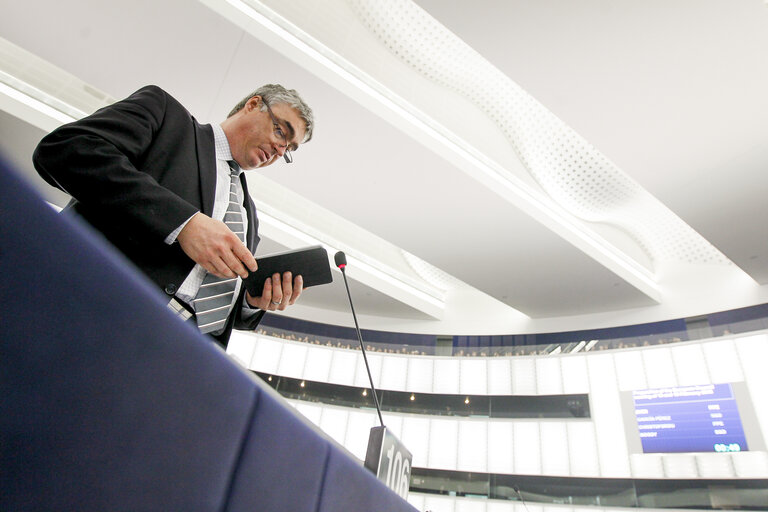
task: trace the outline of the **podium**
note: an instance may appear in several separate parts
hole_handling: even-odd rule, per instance
[[[388,489],[346,451],[293,411],[279,395],[229,359],[218,346],[170,313],[160,292],[88,227],[54,212],[21,178],[0,161],[0,334],[0,510],[225,511],[416,511],[410,505]]]

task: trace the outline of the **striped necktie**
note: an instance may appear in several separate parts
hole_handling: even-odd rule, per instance
[[[238,278],[220,278],[212,274],[207,273],[192,304],[195,311],[198,327],[202,333],[220,334],[226,324],[228,315],[231,309]],[[245,242],[245,236],[241,205],[238,200],[237,191],[237,181],[239,177],[239,167],[236,162],[230,161],[230,179],[229,204],[223,220],[226,225],[237,235],[241,242]]]

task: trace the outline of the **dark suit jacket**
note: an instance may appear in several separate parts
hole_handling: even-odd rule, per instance
[[[104,108],[81,120],[60,127],[44,138],[37,147],[33,158],[36,169],[47,182],[70,194],[74,199],[72,209],[96,228],[169,296],[173,296],[195,264],[181,249],[178,243],[167,245],[163,239],[198,210],[210,216],[213,210],[216,182],[216,166],[213,131],[210,125],[200,125],[179,102],[157,86],[145,86],[126,99]],[[255,328],[262,315],[236,307],[219,339],[225,345],[234,326],[247,329]],[[249,224],[246,243],[253,253],[259,242],[257,213],[247,190],[245,176],[241,175]]]

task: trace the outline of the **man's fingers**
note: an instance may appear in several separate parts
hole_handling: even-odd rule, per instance
[[[251,304],[265,311],[273,311],[276,309],[276,305],[271,302],[276,299],[273,298],[273,278],[269,278],[265,280],[261,296],[256,298],[256,304]]]
[[[302,276],[297,276],[293,280],[290,272],[286,272],[282,276],[278,273],[273,274],[271,277],[265,280],[261,297],[254,297],[248,294],[247,298],[250,305],[266,311],[285,310],[287,306],[293,305],[301,294],[303,289],[303,280]]]
[[[281,284],[281,279],[280,274],[276,273],[271,277],[272,287],[272,295],[270,305],[272,310],[282,307],[283,297],[283,290]]]
[[[256,271],[258,269],[258,265],[253,255],[247,248],[244,244],[240,243],[233,249],[234,256],[246,267],[252,272]],[[246,276],[242,276],[247,278],[247,273]]]
[[[218,277],[223,278],[232,278],[236,276],[232,271],[227,263],[222,258],[218,258],[211,261],[208,267],[204,265],[204,268]]]
[[[227,239],[228,245],[222,248],[222,258],[226,265],[231,270],[232,274],[227,277],[233,277],[237,275],[244,279],[248,277],[249,273],[248,269],[255,270],[258,268],[255,259],[251,253],[234,233]]]
[[[282,280],[281,291],[282,293],[279,308],[281,310],[285,310],[288,305],[292,304],[291,300],[292,298],[292,272],[284,272],[282,276]]]
[[[293,305],[302,293],[303,289],[303,277],[300,275],[294,279],[294,281],[292,289],[292,293],[289,305]]]
[[[229,254],[225,256],[224,261],[227,266],[233,273],[232,277],[236,274],[244,279],[249,275],[245,267],[241,261],[234,252],[230,252]]]
[[[269,307],[269,303],[272,299],[272,279],[266,279],[264,284],[263,291],[261,298],[263,303],[261,309],[266,309]]]

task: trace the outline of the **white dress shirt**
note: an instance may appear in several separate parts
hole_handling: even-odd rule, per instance
[[[212,218],[218,220],[223,221],[226,212],[229,204],[229,196],[231,180],[231,169],[228,162],[233,160],[229,144],[224,131],[219,124],[212,124],[214,135],[217,172],[216,190]],[[197,263],[179,288],[176,294],[177,298],[191,305],[207,272],[201,265]],[[237,195],[241,210],[244,226],[244,232],[247,233],[248,227],[248,220],[244,204],[244,193],[240,181],[236,180]],[[166,243],[173,243],[181,230],[191,218],[189,219],[166,238]],[[233,297],[233,303],[238,296],[243,280],[238,279]]]

